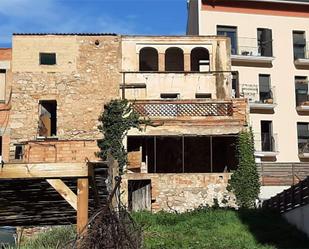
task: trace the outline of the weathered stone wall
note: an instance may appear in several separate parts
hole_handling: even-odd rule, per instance
[[[39,36],[15,35],[13,39],[13,86],[11,124],[11,150],[13,144],[36,139],[38,135],[39,107],[39,100],[57,100],[57,136],[59,140],[83,140],[100,138],[102,136],[98,130],[98,118],[102,111],[104,104],[113,99],[118,98],[119,92],[120,72],[120,38],[116,36]],[[57,65],[53,66],[39,65],[39,52],[55,52],[57,56]]]
[[[231,174],[226,173],[218,174],[209,174],[205,173],[195,174],[140,174],[134,173],[130,174],[128,173],[123,177],[122,186],[124,193],[122,197],[125,204],[128,204],[128,180],[151,180],[152,210],[157,211],[161,210],[183,212],[207,205],[211,206],[215,204],[214,200],[218,200],[220,206],[236,207],[236,203],[235,196],[226,190],[227,185]]]

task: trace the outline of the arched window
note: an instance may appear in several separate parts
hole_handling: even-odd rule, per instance
[[[208,71],[209,69],[209,52],[206,48],[200,47],[195,47],[191,52],[191,71]],[[203,70],[203,66],[205,69],[207,70]]]
[[[139,70],[142,71],[158,71],[158,52],[155,48],[147,47],[141,49],[139,55]]]
[[[179,48],[173,47],[172,48],[168,48],[165,53],[165,71],[184,71],[184,57],[183,50]]]

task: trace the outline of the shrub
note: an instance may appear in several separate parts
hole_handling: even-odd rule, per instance
[[[127,133],[131,128],[136,128],[141,130],[142,125],[151,125],[150,120],[146,119],[141,119],[139,114],[134,111],[132,104],[125,100],[113,100],[104,106],[104,111],[99,118],[101,125],[98,126],[99,130],[104,134],[104,138],[98,141],[98,145],[101,151],[96,154],[104,160],[107,160],[107,156],[109,152],[118,161],[119,167],[119,172],[123,174],[123,169],[127,162],[127,153],[123,145],[123,140]]]
[[[260,183],[254,156],[254,141],[253,136],[251,128],[249,131],[242,131],[239,135],[237,141],[236,151],[238,160],[238,166],[237,170],[233,174],[229,182],[228,190],[233,192],[235,195],[237,200],[237,204],[241,207],[246,208],[250,208],[254,207],[255,201],[258,197],[260,190]]]

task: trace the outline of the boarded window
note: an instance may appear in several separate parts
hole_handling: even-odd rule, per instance
[[[50,100],[46,101],[40,101],[39,106],[39,136],[41,137],[45,137],[56,136],[57,134],[56,126],[57,124],[57,102],[54,100]]]
[[[54,53],[40,53],[40,65],[55,65],[56,63],[56,54]]]

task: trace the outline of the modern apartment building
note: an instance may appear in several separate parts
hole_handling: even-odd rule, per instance
[[[250,109],[250,123],[255,134],[256,158],[257,162],[275,162],[279,163],[308,162],[309,158],[309,100],[308,96],[309,58],[309,1],[261,0],[244,1],[198,0],[189,0],[188,5],[188,18],[187,35],[216,35],[229,37],[231,41],[231,54],[232,70],[239,72],[234,74],[233,83],[233,95],[248,98]]]

